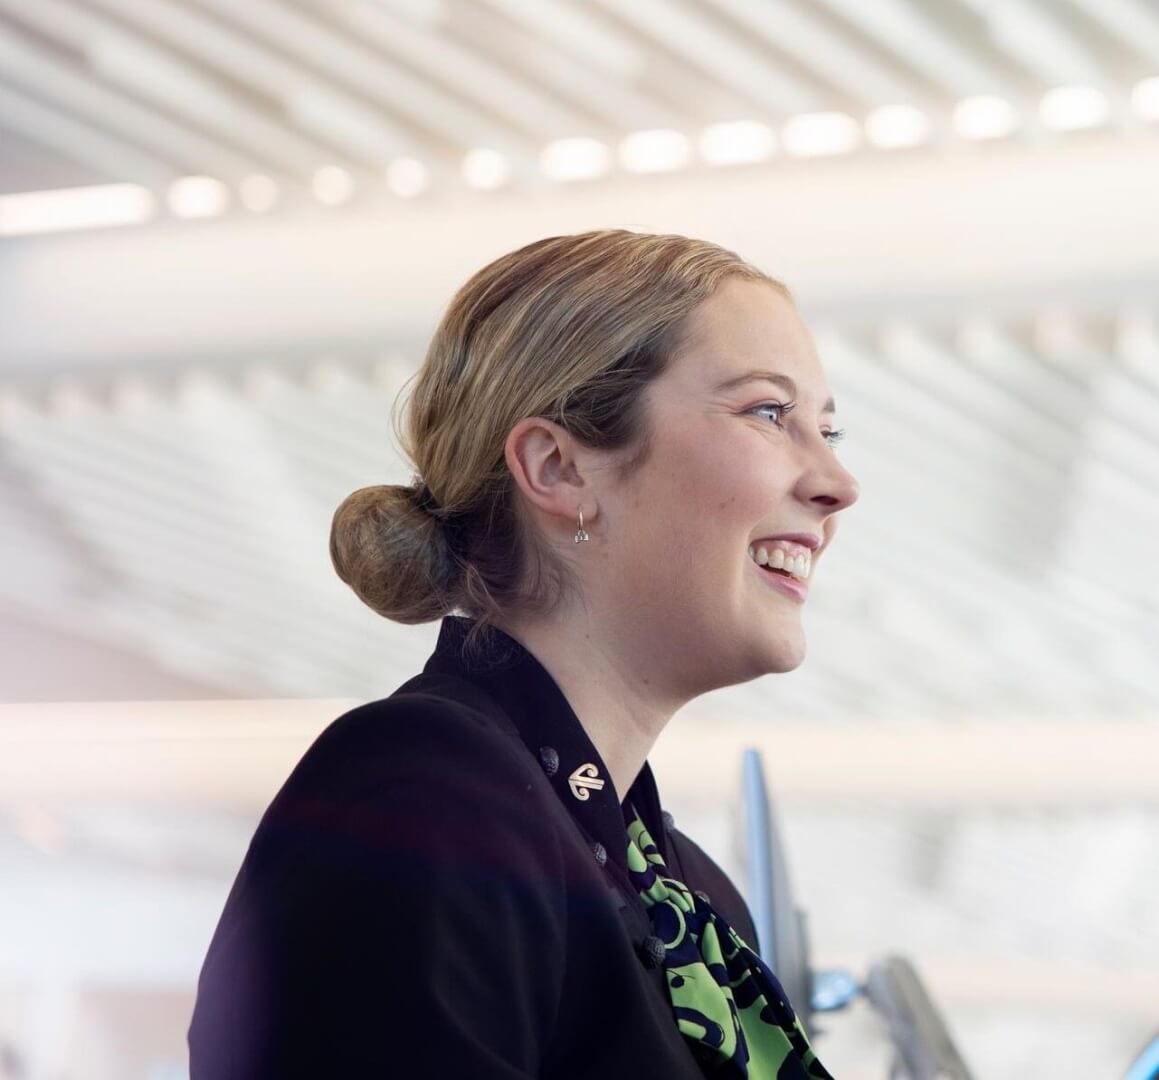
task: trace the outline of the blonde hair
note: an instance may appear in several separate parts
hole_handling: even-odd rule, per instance
[[[687,316],[728,276],[768,283],[788,298],[785,286],[716,244],[682,236],[601,230],[540,240],[501,257],[474,274],[457,292],[434,334],[410,398],[406,431],[395,435],[427,487],[376,485],[355,490],[338,507],[331,522],[330,553],[336,572],[368,606],[388,619],[407,624],[426,622],[460,610],[477,620],[466,646],[509,613],[546,614],[579,588],[570,566],[542,540],[520,507],[503,448],[510,430],[524,416],[543,416],[555,422],[588,447],[625,453],[615,470],[624,479],[647,460],[652,448],[642,392],[663,373],[679,345]]]

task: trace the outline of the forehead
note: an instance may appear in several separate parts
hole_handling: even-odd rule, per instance
[[[680,353],[686,377],[704,386],[712,386],[752,368],[764,368],[782,372],[798,383],[812,386],[820,393],[825,393],[824,377],[811,335],[788,298],[769,283],[730,277],[688,317]]]

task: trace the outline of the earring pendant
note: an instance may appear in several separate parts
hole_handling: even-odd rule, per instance
[[[589,540],[589,536],[583,527],[583,521],[582,508],[579,512],[579,525],[573,541],[576,543],[584,542]]]

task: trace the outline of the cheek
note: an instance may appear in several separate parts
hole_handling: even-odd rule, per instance
[[[785,495],[766,475],[758,475],[751,469],[744,471],[729,467],[699,471],[685,478],[676,501],[681,508],[679,521],[674,521],[672,514],[662,513],[670,538],[680,535],[679,547],[700,552],[701,559],[699,569],[691,568],[698,576],[728,576],[736,571],[734,558],[747,557],[747,539],[763,526],[775,526],[780,516],[778,507]],[[649,527],[661,527],[658,519]]]
[[[665,448],[664,467],[650,478],[644,490],[647,506],[671,526],[673,518],[695,518],[702,526],[728,507],[735,498],[735,474],[727,454],[723,453],[718,439],[714,441],[707,431],[699,432],[686,422],[686,430],[677,438],[671,439]]]
[[[755,456],[746,446],[743,440],[731,439],[719,431],[705,430],[684,455],[680,477],[688,489],[695,492],[706,505],[714,511],[726,511],[747,501],[762,485],[761,469],[757,467]]]
[[[631,565],[624,569],[629,579],[636,574],[650,580],[657,577],[670,582],[680,582],[684,593],[699,591],[701,580],[712,577],[721,563],[722,547],[728,545],[736,530],[731,527],[738,503],[737,494],[723,484],[720,474],[705,468],[703,460],[679,470],[672,469],[657,477],[631,509]]]
[[[640,536],[648,536],[648,543],[661,543],[672,557],[683,560],[689,547],[702,551],[743,543],[747,534],[760,525],[775,522],[778,508],[786,493],[767,455],[762,456],[744,439],[730,438],[727,430],[686,420],[681,428],[669,428],[680,433],[669,437],[655,460],[664,462],[663,468],[653,473],[641,487],[638,504],[633,510]],[[676,539],[680,551],[672,551]]]
[[[755,466],[750,462],[747,467],[739,468],[734,465],[718,474],[714,490],[717,511],[724,517],[740,524],[748,531],[763,525],[776,525],[779,508],[787,496],[786,488],[773,465],[766,462],[763,468]]]

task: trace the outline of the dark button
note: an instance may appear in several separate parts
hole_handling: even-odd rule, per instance
[[[652,969],[660,965],[666,954],[666,949],[663,940],[654,935],[649,935],[638,945],[638,950],[645,967]]]
[[[595,842],[592,847],[595,858],[600,866],[605,866],[607,859],[607,852],[605,846],[599,842]]]
[[[675,828],[675,823],[673,815],[666,810],[661,813],[666,830],[670,831]]]
[[[554,776],[559,767],[559,755],[555,748],[548,746],[540,747],[539,754],[540,760],[543,767],[548,776]]]
[[[695,890],[695,894],[702,899],[705,903],[709,904],[711,903],[709,895],[705,892],[701,890]]]

